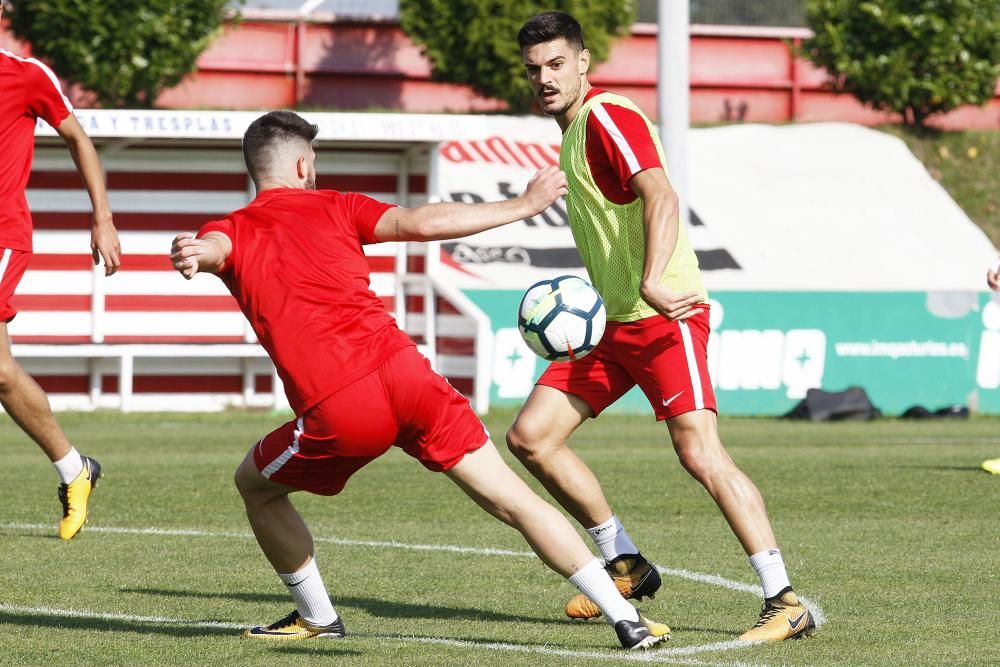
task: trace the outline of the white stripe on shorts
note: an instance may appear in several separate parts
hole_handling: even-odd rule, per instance
[[[3,251],[2,259],[0,257],[0,281],[2,281],[9,263],[10,258],[12,254],[12,249],[8,248]]]
[[[692,388],[694,396],[695,409],[704,409],[704,400],[702,383],[689,327],[687,323],[683,321],[678,321],[678,325],[681,332]]]
[[[296,423],[296,429],[293,435],[293,442],[286,450],[270,463],[261,471],[261,475],[265,478],[269,479],[275,473],[299,451],[299,437],[301,436],[303,427],[303,418],[299,417]]]

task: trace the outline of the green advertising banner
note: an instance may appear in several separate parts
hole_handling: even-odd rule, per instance
[[[712,332],[708,362],[721,413],[739,415],[779,415],[788,411],[813,387],[835,392],[851,386],[863,386],[874,404],[887,415],[897,415],[917,404],[932,410],[962,404],[980,412],[1000,413],[1000,307],[988,294],[905,292],[731,292],[712,292]],[[516,310],[522,292],[501,290],[466,290],[466,294],[492,319],[495,336],[491,405],[516,405],[523,401],[547,362],[533,355],[521,340],[516,327]],[[618,411],[652,413],[644,396],[636,388],[611,408]]]

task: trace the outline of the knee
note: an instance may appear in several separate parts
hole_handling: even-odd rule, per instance
[[[490,514],[503,523],[518,530],[522,530],[524,526],[531,522],[532,517],[540,516],[542,500],[535,494],[526,488],[521,492],[510,490],[491,499]]]
[[[544,447],[542,430],[533,426],[529,421],[518,419],[508,430],[506,434],[506,441],[509,451],[523,463],[534,460]]]
[[[253,477],[251,473],[259,475],[248,456],[238,467],[234,474],[234,483],[242,498],[247,502],[253,497]],[[253,470],[248,469],[248,465]]]
[[[507,499],[502,498],[494,500],[489,510],[491,515],[506,525],[517,528],[519,524],[519,513],[516,504]]]
[[[673,439],[674,447],[683,468],[696,479],[703,482],[725,472],[726,465],[732,463],[728,456],[723,449],[721,443],[694,430],[674,434]]]
[[[243,478],[242,472],[242,465],[236,469],[233,478],[234,484],[241,496],[245,499],[246,495],[246,484]]]
[[[13,358],[7,358],[0,361],[0,393],[4,393],[9,391],[14,388],[17,383],[18,378],[23,371]]]

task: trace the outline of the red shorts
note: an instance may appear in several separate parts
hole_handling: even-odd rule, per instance
[[[595,349],[586,357],[570,362],[553,362],[540,377],[537,384],[552,387],[581,398],[590,406],[596,416],[638,384],[652,406],[659,421],[698,409],[718,410],[707,366],[707,346],[709,335],[709,311],[706,305],[697,315],[682,321],[672,321],[658,315],[629,323],[608,322],[603,338]]]
[[[467,400],[442,377],[432,370],[428,361],[411,345],[397,352],[373,372],[328,397],[295,420],[285,424],[263,438],[253,449],[254,463],[263,476],[275,482],[321,495],[336,495],[342,490],[351,475],[396,445],[433,471],[446,471],[459,462],[469,452],[477,450],[487,442],[489,435]]]
[[[0,322],[6,323],[11,321],[15,316],[17,312],[9,303],[28,266],[31,253],[24,251],[0,248]]]

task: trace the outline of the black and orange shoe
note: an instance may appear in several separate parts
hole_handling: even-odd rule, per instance
[[[627,650],[638,650],[648,648],[671,637],[671,629],[664,624],[653,621],[640,615],[639,620],[634,622],[625,620],[620,621],[614,625],[616,634],[623,648]]]
[[[314,626],[308,623],[300,616],[299,611],[295,610],[285,617],[267,626],[257,626],[244,631],[241,637],[245,638],[278,641],[300,640],[315,638],[343,638],[346,633],[342,618],[338,616],[337,620],[331,624],[323,626]]]
[[[647,596],[652,599],[661,586],[661,579],[656,567],[640,554],[627,554],[616,557],[604,567],[625,599],[640,600]],[[576,619],[589,619],[598,617],[602,613],[598,606],[583,594],[578,594],[567,603],[564,610],[568,617]]]

